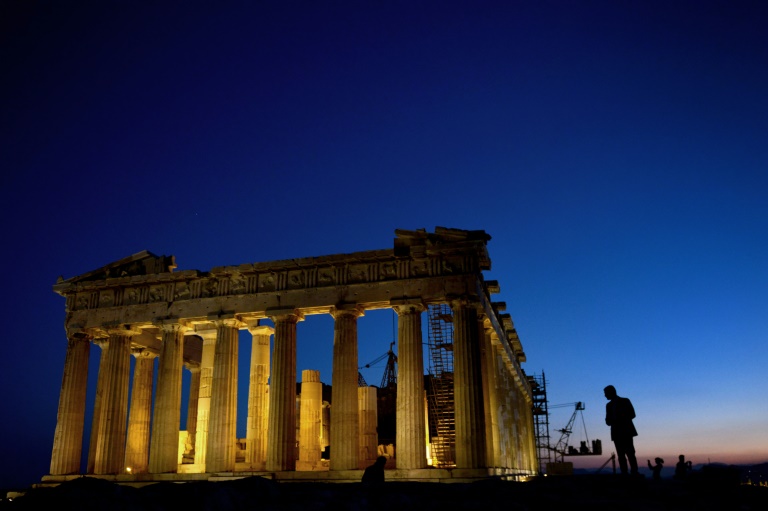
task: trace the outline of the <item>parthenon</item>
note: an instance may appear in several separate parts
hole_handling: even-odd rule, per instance
[[[66,299],[67,348],[50,469],[42,482],[55,484],[85,474],[126,483],[209,480],[256,475],[282,480],[360,481],[362,470],[376,458],[375,387],[358,387],[358,324],[370,310],[392,309],[397,317],[398,367],[393,468],[387,471],[387,480],[462,481],[490,477],[521,479],[538,473],[531,407],[531,389],[521,365],[527,359],[505,303],[490,300],[501,287],[482,275],[491,268],[487,233],[438,227],[432,233],[425,230],[396,230],[393,248],[343,254],[216,267],[209,271],[177,270],[174,256],[160,256],[144,251],[85,274],[57,281],[53,290]],[[434,306],[444,306],[452,326],[451,353],[451,462],[435,464],[435,448],[441,441],[428,412],[422,315]],[[329,431],[330,459],[325,466],[319,463],[322,407],[319,375],[310,368],[302,371],[301,406],[297,407],[296,327],[307,315],[328,314],[334,319]],[[249,379],[247,438],[237,439],[238,331],[247,329],[253,340]],[[94,344],[101,348],[90,438],[84,439],[89,351]],[[182,377],[186,369],[190,374],[189,402],[182,404]],[[187,429],[180,432],[181,407],[187,409]]]

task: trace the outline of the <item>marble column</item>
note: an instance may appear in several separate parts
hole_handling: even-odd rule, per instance
[[[271,471],[290,471],[295,469],[296,457],[296,332],[297,323],[301,317],[299,313],[278,314],[272,317],[275,327],[273,365],[270,387],[270,394],[268,423],[269,423],[266,470]]]
[[[480,368],[480,353],[477,320],[477,309],[465,300],[455,300],[451,302],[454,319],[454,383],[456,462],[456,468],[480,468],[485,466],[485,434],[483,422],[483,410],[482,387]]]
[[[180,424],[184,334],[187,328],[177,323],[166,323],[159,325],[162,332],[161,350],[159,360],[157,389],[154,410],[150,451],[149,473],[176,473],[178,469],[179,436]]]
[[[484,329],[484,349],[488,396],[487,400],[488,408],[487,419],[490,423],[490,434],[486,439],[491,455],[487,460],[489,465],[495,467],[506,467],[502,454],[503,450],[502,443],[502,425],[500,421],[500,413],[498,372],[499,362],[497,358],[498,355],[495,346],[498,342],[498,337],[494,330],[490,327]]]
[[[190,372],[190,383],[187,410],[187,419],[186,423],[187,439],[185,447],[185,454],[194,454],[199,399],[199,395],[201,374],[201,369],[199,364],[185,364],[185,366]]]
[[[299,422],[299,458],[296,465],[297,470],[315,470],[319,464],[321,457],[321,450],[320,443],[322,420],[322,384],[320,378],[320,372],[316,370],[302,370],[302,377]]]
[[[520,449],[517,404],[516,396],[513,379],[510,372],[509,362],[505,361],[503,374],[507,415],[507,419],[509,439],[508,451],[509,465],[517,469],[521,467]]]
[[[203,340],[203,347],[201,359],[201,366],[197,418],[197,422],[195,444],[195,461],[196,469],[200,472],[206,472],[206,458],[211,406],[211,395],[217,331],[214,329],[209,329],[196,332]]]
[[[360,468],[364,468],[373,464],[378,456],[378,440],[377,423],[378,419],[377,408],[377,387],[373,386],[358,387],[359,433],[359,464]]]
[[[347,470],[359,468],[359,424],[357,387],[358,389],[358,356],[357,333],[357,318],[362,315],[362,311],[355,307],[341,309],[337,308],[332,313],[334,320],[334,335],[333,354],[330,444],[331,449],[330,470]]]
[[[396,468],[401,469],[418,469],[426,467],[426,448],[424,440],[426,432],[424,405],[424,377],[421,314],[425,307],[420,303],[402,303],[393,307],[398,316],[398,368],[396,414]]]
[[[130,350],[131,336],[140,333],[126,330],[109,332],[106,366],[99,371],[105,370],[104,390],[101,401],[101,407],[94,472],[101,475],[122,473],[125,454],[126,426],[128,407],[128,397],[130,370]]]
[[[252,345],[250,369],[248,409],[246,439],[247,444],[246,453],[246,461],[250,466],[252,470],[264,470],[266,466],[269,401],[270,353],[270,338],[274,332],[274,328],[255,324],[247,327],[252,336]]]
[[[89,444],[86,473],[90,475],[94,473],[96,454],[101,416],[101,404],[106,378],[107,354],[109,345],[106,338],[94,339],[93,344],[97,345],[101,349],[95,397]]]
[[[132,349],[135,360],[128,424],[126,444],[125,463],[126,471],[129,467],[133,474],[146,473],[148,468],[150,437],[150,424],[152,404],[152,394],[154,370],[154,361],[157,355],[145,348]]]
[[[90,345],[90,340],[84,335],[70,335],[68,341],[58,411],[50,468],[50,474],[56,475],[79,474],[80,469],[85,413],[87,379]]]
[[[491,351],[490,346],[490,332],[486,332],[484,326],[483,315],[478,320],[478,339],[480,346],[480,362],[482,386],[483,410],[483,419],[485,443],[485,458],[487,467],[497,467],[501,466],[495,461],[494,431],[494,422],[492,418],[491,397],[491,379],[492,361],[490,358]]]
[[[236,460],[236,440],[237,386],[238,366],[239,322],[233,319],[217,321],[217,336],[214,360],[213,383],[210,408],[210,420],[206,459],[206,472],[234,472]]]

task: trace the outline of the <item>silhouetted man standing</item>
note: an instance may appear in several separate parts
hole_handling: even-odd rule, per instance
[[[611,427],[611,438],[615,445],[619,462],[621,473],[627,475],[627,460],[629,464],[629,469],[633,475],[638,474],[638,467],[633,442],[633,438],[638,435],[632,421],[635,417],[635,411],[629,399],[618,396],[615,388],[610,384],[604,388],[604,394],[609,401],[606,406],[606,424]]]

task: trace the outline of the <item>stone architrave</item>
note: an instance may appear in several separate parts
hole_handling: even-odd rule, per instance
[[[296,439],[296,326],[301,316],[294,311],[286,313],[276,313],[272,318],[275,326],[273,366],[270,386],[269,423],[266,470],[271,471],[287,471],[295,469],[296,461],[295,445]]]
[[[90,340],[84,335],[70,335],[68,341],[59,404],[50,471],[51,475],[61,475],[76,474],[80,472],[81,457],[85,416],[87,378],[90,347]]]
[[[139,333],[122,330],[109,332],[107,356],[105,371],[104,392],[102,398],[94,473],[101,475],[111,474],[116,475],[124,472],[124,464],[130,369],[130,350],[131,336]]]
[[[377,387],[373,386],[367,386],[363,387],[358,387],[359,432],[359,464],[360,468],[366,468],[375,462],[378,455],[378,441],[377,424],[378,420],[377,405]]]
[[[330,430],[331,438],[331,449],[330,470],[343,470],[358,469],[359,433],[358,397],[357,393],[358,371],[357,320],[363,313],[356,307],[337,308],[333,311],[334,325],[331,424]]]
[[[150,451],[149,473],[174,473],[178,471],[179,432],[180,426],[184,335],[186,328],[178,323],[165,323],[160,325],[162,333],[162,342],[159,360],[157,393],[156,394]]]
[[[210,420],[206,459],[206,472],[229,472],[234,471],[236,459],[236,440],[237,387],[239,334],[238,332],[239,322],[233,319],[217,320],[217,337],[214,361],[213,384],[211,398]]]
[[[253,470],[264,470],[266,466],[269,404],[270,350],[270,339],[275,329],[269,326],[255,324],[247,328],[252,335],[252,345],[250,371],[246,441],[246,461]]]
[[[302,377],[299,422],[299,458],[296,466],[296,470],[317,470],[321,457],[321,450],[320,443],[322,420],[322,384],[320,380],[320,372],[316,370],[302,370]]]
[[[154,361],[157,355],[145,348],[132,349],[135,362],[131,395],[126,443],[125,464],[126,469],[135,474],[148,472],[150,436],[150,426],[152,403],[152,394],[154,370]]]
[[[396,463],[397,469],[420,469],[426,467],[426,448],[424,440],[426,434],[424,406],[424,380],[421,314],[425,308],[421,302],[417,300],[409,303],[408,301],[392,302],[398,317],[398,369],[396,415],[396,442],[397,448]]]
[[[454,380],[456,468],[482,468],[485,464],[485,432],[483,422],[483,405],[478,332],[477,309],[465,300],[453,300],[451,304],[454,318]]]
[[[203,347],[201,361],[201,368],[196,431],[195,440],[195,465],[198,472],[206,472],[206,458],[210,418],[212,385],[217,333],[216,329],[208,329],[197,332],[203,339]]]
[[[98,345],[101,351],[99,361],[99,365],[97,379],[96,391],[89,443],[86,474],[94,474],[97,447],[101,417],[101,403],[105,385],[107,370],[107,356],[109,344],[106,338],[93,339],[93,344]]]

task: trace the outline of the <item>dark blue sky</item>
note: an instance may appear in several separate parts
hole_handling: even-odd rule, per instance
[[[397,2],[78,2],[4,2],[0,16],[2,203],[5,349],[0,374],[5,412],[0,427],[0,486],[33,483],[48,470],[65,349],[64,300],[50,290],[59,275],[69,278],[145,249],[176,257],[180,270],[391,247],[394,230],[441,226],[487,230],[493,267],[486,277],[498,280],[528,357],[527,373],[547,372],[552,404],[585,400],[588,436],[609,439],[603,420],[603,387],[610,382],[636,403],[639,457],[689,455],[696,461],[768,461],[764,432],[768,417],[768,381],[763,375],[768,359],[768,155],[768,7],[762,2],[663,1]],[[330,383],[332,320],[313,316],[299,326],[299,369],[315,368]],[[388,311],[361,317],[361,365],[386,352],[393,333]],[[567,423],[568,412],[552,417],[554,426]],[[383,367],[365,376],[377,383]]]

